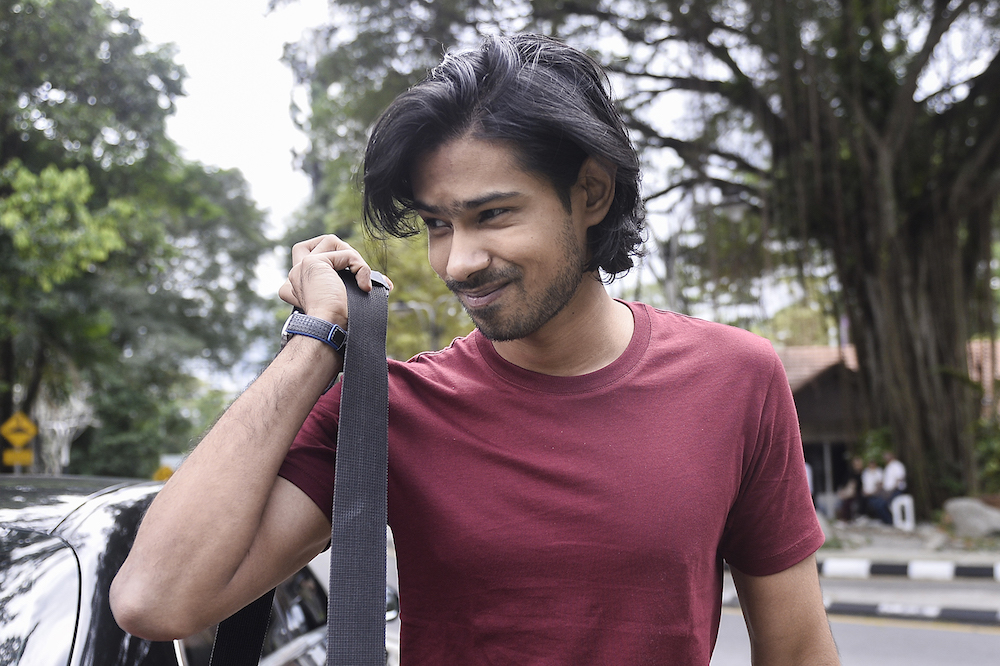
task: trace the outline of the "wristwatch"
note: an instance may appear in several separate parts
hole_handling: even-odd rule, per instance
[[[303,335],[317,339],[329,345],[338,352],[343,354],[347,341],[347,332],[339,326],[319,318],[304,314],[301,309],[296,307],[286,321],[281,332],[281,344],[282,348],[293,335]]]

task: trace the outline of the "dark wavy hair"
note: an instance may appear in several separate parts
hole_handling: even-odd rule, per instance
[[[374,124],[367,147],[363,171],[364,225],[375,237],[405,237],[420,232],[414,216],[411,172],[418,157],[454,139],[465,137],[511,143],[524,170],[547,177],[569,209],[569,193],[588,155],[615,168],[615,196],[605,220],[588,230],[589,262],[585,271],[604,270],[611,278],[630,269],[644,239],[644,210],[639,191],[639,160],[609,93],[609,82],[603,69],[591,57],[552,38],[524,33],[514,37],[487,37],[478,50],[449,54],[423,81],[396,98]]]

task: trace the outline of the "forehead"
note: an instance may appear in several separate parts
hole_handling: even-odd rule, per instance
[[[493,193],[529,194],[553,189],[546,179],[525,169],[522,165],[516,148],[511,144],[465,137],[452,140],[420,155],[413,164],[411,178],[414,199],[419,207],[451,207],[468,202],[474,202]]]

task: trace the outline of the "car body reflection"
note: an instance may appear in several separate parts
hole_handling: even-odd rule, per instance
[[[129,551],[142,516],[162,484],[82,477],[40,477],[0,476],[0,665],[30,666],[207,666],[214,631],[207,631],[183,641],[155,642],[138,639],[122,631],[112,617],[108,597],[111,582]],[[322,556],[281,585],[276,592],[262,663],[266,666],[315,666],[325,662],[326,582]],[[387,589],[387,664],[398,665],[398,601],[393,588]],[[387,565],[395,582],[394,557]]]

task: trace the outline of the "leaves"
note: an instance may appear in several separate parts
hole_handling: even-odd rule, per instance
[[[182,451],[206,419],[184,414],[184,403],[207,391],[195,375],[234,365],[268,333],[269,318],[253,286],[256,262],[274,244],[263,233],[265,217],[249,197],[247,184],[238,171],[223,171],[181,159],[163,129],[175,97],[182,93],[183,70],[172,61],[172,48],[149,45],[128,13],[90,0],[0,0],[0,419],[12,411],[16,395],[26,412],[42,393],[55,401],[86,392],[99,420],[72,454],[80,470],[145,475],[161,450]]]
[[[37,280],[39,287],[45,292],[86,270],[93,263],[103,262],[111,252],[123,248],[124,244],[117,230],[119,221],[127,218],[132,211],[126,202],[112,201],[104,210],[91,214],[86,205],[93,191],[87,172],[83,167],[62,171],[50,164],[37,177],[15,159],[0,169],[0,190],[9,189],[10,195],[0,200],[0,228],[8,231],[19,266],[15,268],[9,265],[4,276],[22,281]]]

